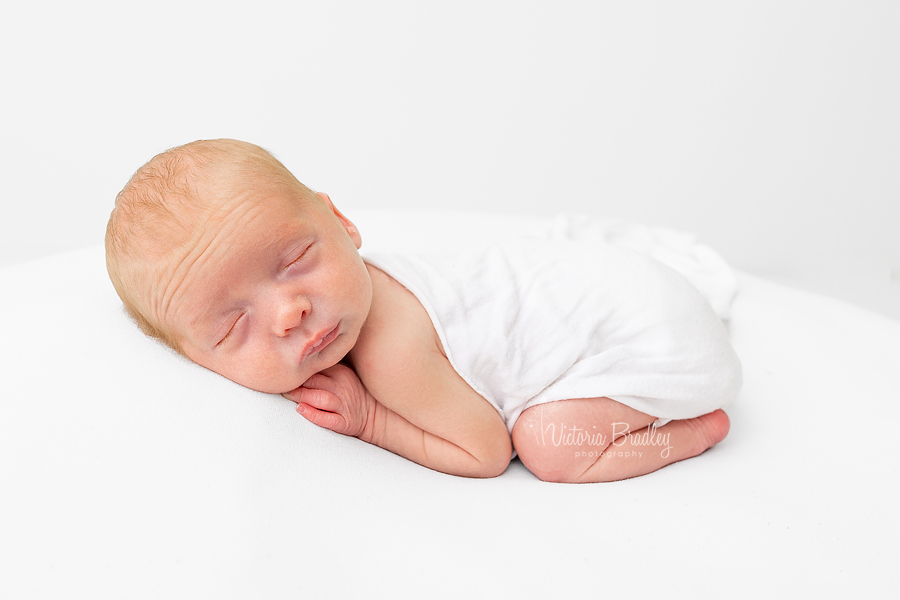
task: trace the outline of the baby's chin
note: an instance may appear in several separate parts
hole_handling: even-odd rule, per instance
[[[294,390],[302,386],[309,377],[303,378],[286,374],[282,377],[274,377],[270,375],[267,377],[249,377],[245,374],[234,374],[222,372],[214,369],[209,369],[219,375],[245,388],[255,391],[268,394],[283,394]]]
[[[337,364],[343,360],[344,356],[340,356],[336,361],[325,361],[321,365],[317,365],[317,370],[305,377],[292,374],[287,374],[282,378],[279,377],[277,383],[271,383],[273,377],[263,378],[269,380],[264,382],[251,381],[240,377],[229,377],[228,375],[220,373],[219,374],[240,385],[249,389],[263,393],[283,395],[293,391],[302,386],[313,376]]]
[[[243,387],[259,392],[269,394],[276,394],[281,395],[295,390],[303,385],[310,377],[304,379],[296,378],[285,378],[285,380],[280,380],[276,383],[260,383],[225,376],[227,378]]]

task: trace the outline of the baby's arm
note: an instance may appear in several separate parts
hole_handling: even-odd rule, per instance
[[[349,356],[355,372],[339,364],[314,376],[300,388],[285,395],[296,402],[304,417],[321,426],[363,439],[432,469],[451,474],[474,477],[496,476],[504,471],[510,460],[512,445],[508,430],[499,413],[458,375],[446,357],[428,314],[412,294],[395,281],[372,267],[373,300],[366,324]]]
[[[452,385],[447,400],[455,406],[450,415],[435,394],[441,386],[440,376],[425,385],[413,382],[411,387],[429,395],[427,399],[419,392],[419,402],[414,403],[407,412],[415,423],[380,402],[364,386],[355,372],[347,366],[339,364],[313,376],[302,387],[284,395],[298,404],[297,411],[314,424],[376,445],[435,470],[456,475],[475,477],[487,477],[501,474],[510,460],[511,443],[505,426],[496,411],[479,396],[471,399],[474,405],[466,408],[466,398],[453,394]],[[488,411],[481,411],[481,405],[487,406]],[[403,383],[393,385],[403,389]],[[456,390],[465,396],[466,390]],[[436,414],[444,417],[432,419]]]

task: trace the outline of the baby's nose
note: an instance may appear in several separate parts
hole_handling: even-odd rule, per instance
[[[281,337],[288,335],[289,332],[300,325],[309,313],[311,306],[307,299],[301,295],[293,298],[287,299],[280,303],[276,310],[277,314],[274,320],[274,333]]]

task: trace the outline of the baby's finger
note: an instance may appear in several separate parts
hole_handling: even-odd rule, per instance
[[[299,388],[292,393],[292,399],[299,404],[305,404],[313,407],[317,409],[334,413],[339,413],[343,407],[343,404],[338,396],[326,390],[309,388]]]
[[[313,424],[342,434],[346,424],[343,418],[338,414],[331,412],[319,410],[313,406],[302,403],[299,403],[296,411]]]
[[[302,386],[288,392],[282,394],[282,396],[296,403],[305,402],[316,404],[315,398],[319,397],[314,394],[326,394],[332,391],[321,387],[317,387],[316,385],[308,386],[305,382]],[[321,381],[315,381],[312,383],[321,383]]]
[[[296,403],[300,401],[300,397],[304,392],[305,388],[299,387],[287,392],[281,393],[282,397],[283,397]]]
[[[313,375],[305,381],[299,389],[315,389],[322,390],[336,394],[338,387],[338,383],[334,378],[329,376],[327,372],[320,372]]]

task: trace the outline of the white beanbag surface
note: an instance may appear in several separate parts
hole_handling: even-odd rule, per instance
[[[0,549],[0,598],[264,598],[657,597],[661,598],[884,597],[895,594],[900,528],[895,424],[900,422],[900,323],[828,298],[790,289],[740,272],[728,329],[744,369],[744,388],[729,413],[733,426],[727,439],[703,455],[640,478],[608,484],[566,485],[542,483],[516,461],[497,479],[473,480],[436,473],[358,440],[317,428],[295,413],[291,401],[245,389],[184,360],[141,334],[125,315],[106,274],[101,246],[0,269],[3,344],[0,348]],[[442,246],[493,236],[515,236],[546,224],[537,219],[482,214],[384,211],[347,214],[361,229],[365,249],[395,250]]]

